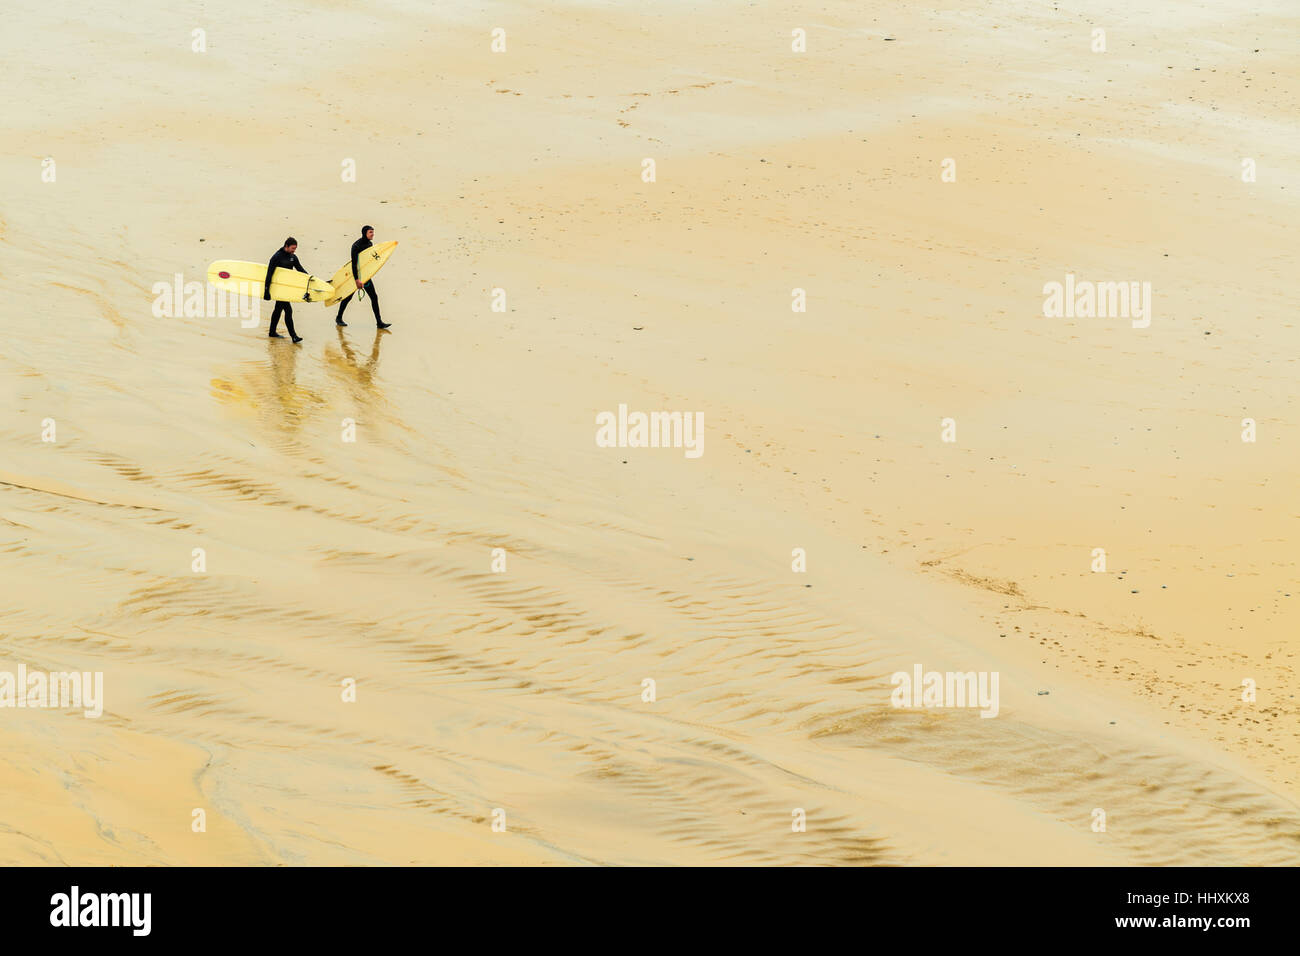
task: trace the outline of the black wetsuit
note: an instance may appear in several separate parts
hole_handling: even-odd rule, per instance
[[[351,251],[351,268],[355,286],[355,280],[359,277],[358,270],[360,254],[373,246],[373,242],[369,239],[364,234],[352,244]],[[369,296],[372,309],[377,325],[382,325],[382,321],[378,297],[372,280],[365,282],[363,287]],[[342,324],[343,314],[355,291],[341,301],[336,317],[336,324]]]
[[[270,300],[270,287],[275,268],[290,269],[305,273],[307,272],[293,253],[281,248],[268,261],[263,300]],[[272,314],[269,335],[276,334],[281,315],[283,313],[286,329],[292,338],[297,339],[293,321],[291,304],[285,301],[277,301]]]

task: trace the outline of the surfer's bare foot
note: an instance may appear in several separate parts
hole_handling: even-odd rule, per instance
[[[381,322],[383,321],[377,321],[377,328],[383,330],[381,329],[386,329],[390,327],[392,323]]]
[[[278,338],[283,338],[283,336],[276,332],[269,332],[267,337]]]

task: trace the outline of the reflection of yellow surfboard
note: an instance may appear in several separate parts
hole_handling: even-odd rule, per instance
[[[207,272],[207,280],[211,285],[229,292],[242,293],[262,299],[266,273],[266,264],[232,260],[218,260],[210,265]],[[270,296],[275,301],[302,302],[307,294],[307,301],[320,302],[333,293],[332,287],[323,279],[293,270],[277,267],[270,286]]]
[[[376,244],[362,251],[358,257],[358,277],[363,284],[370,280],[386,262],[399,244],[394,240]],[[334,291],[331,297],[325,299],[325,305],[331,305],[348,295],[356,292],[356,281],[353,277],[350,258],[334,275],[330,281]]]

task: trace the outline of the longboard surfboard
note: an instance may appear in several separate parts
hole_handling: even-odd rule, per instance
[[[242,293],[262,298],[266,274],[266,264],[233,260],[217,260],[210,265],[207,272],[207,281],[214,286],[229,292]],[[293,303],[303,301],[322,302],[334,292],[333,286],[321,278],[294,270],[277,267],[270,286],[270,295],[273,300]]]
[[[395,250],[399,242],[395,240],[375,244],[360,253],[358,259],[358,277],[363,284],[371,279],[384,265]],[[351,294],[356,292],[356,279],[352,276],[350,258],[334,275],[331,280],[333,295],[323,301],[328,306]]]

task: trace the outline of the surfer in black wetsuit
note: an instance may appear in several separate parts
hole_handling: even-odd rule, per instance
[[[297,244],[296,238],[288,237],[282,248],[275,253],[268,262],[263,299],[270,301],[270,287],[275,268],[290,269],[305,273],[307,272],[295,255]],[[283,313],[286,329],[295,344],[303,340],[297,336],[293,322],[291,304],[286,301],[276,301],[271,318],[269,336],[280,338],[277,330],[281,315]]]
[[[378,329],[387,329],[392,324],[383,322],[381,317],[378,297],[372,280],[362,283],[359,279],[358,267],[360,254],[373,246],[374,229],[370,226],[365,224],[360,238],[354,242],[351,248],[351,269],[355,285],[358,290],[364,289],[369,296]],[[336,318],[336,325],[342,327],[348,325],[343,320],[343,313],[355,293],[351,293],[341,301]]]

